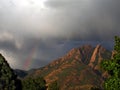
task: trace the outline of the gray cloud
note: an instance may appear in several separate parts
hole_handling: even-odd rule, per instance
[[[119,22],[120,24],[120,9],[119,11],[120,5],[120,1],[118,0],[45,0],[47,1],[41,3],[36,0],[20,0],[22,1],[14,0],[1,0],[0,3],[0,49],[3,54],[5,54],[8,60],[10,57],[10,63],[13,68],[19,68],[24,69],[24,64],[34,48],[37,48],[35,52],[36,57],[31,57],[32,61],[34,59],[33,63],[29,68],[39,67],[44,65],[56,58],[60,57],[69,51],[71,48],[80,46],[80,45],[88,43],[95,45],[99,43],[100,43],[106,47],[111,49],[113,45],[113,40],[115,35],[120,35],[119,31],[120,27]],[[44,5],[44,7],[42,6],[40,5]],[[11,55],[12,57],[9,56]]]
[[[119,35],[119,27],[120,29],[119,20],[120,22],[119,17],[120,12],[119,9],[119,4],[120,2],[118,0],[112,1],[114,0],[78,0],[72,1],[63,0],[58,2],[57,0],[48,0],[50,1],[46,2],[46,5],[52,9],[50,10],[54,10],[54,8],[56,12],[55,15],[55,24],[57,21],[57,25],[62,26],[59,28],[63,29],[61,30],[62,34],[61,37],[72,38],[76,38],[84,40],[109,40],[113,39],[114,35]],[[63,30],[65,31],[62,32],[62,30]],[[64,33],[64,36],[62,36],[63,35]],[[61,23],[62,21],[62,25]],[[56,6],[57,5],[59,6]],[[60,36],[60,33],[59,34]],[[95,37],[97,38],[94,38]]]

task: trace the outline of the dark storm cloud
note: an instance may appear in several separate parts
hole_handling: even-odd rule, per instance
[[[46,0],[45,3],[45,7],[49,9],[45,9],[46,12],[45,12],[41,10],[36,10],[35,8],[29,7],[32,5],[29,5],[25,7],[20,6],[17,2],[16,0],[13,0],[12,3],[17,4],[18,4],[18,6],[14,7],[11,7],[8,2],[4,6],[1,10],[2,10],[1,13],[2,16],[0,17],[1,21],[0,27],[1,29],[10,30],[17,33],[21,33],[26,35],[26,34],[35,36],[36,35],[43,38],[49,37],[62,38],[68,38],[73,39],[71,38],[76,38],[84,40],[84,39],[89,40],[87,39],[94,40],[92,39],[99,40],[103,40],[104,38],[107,40],[108,40],[112,39],[114,35],[118,34],[120,27],[119,23],[120,23],[119,17],[120,13],[119,8],[120,1],[116,0],[70,0]],[[106,32],[110,31],[109,32],[109,33]],[[24,0],[26,1],[28,0]]]
[[[112,39],[114,35],[120,35],[119,32],[120,27],[119,22],[120,24],[120,17],[119,19],[120,14],[119,7],[120,1],[116,0],[82,0],[69,1],[65,0],[60,1],[54,0],[50,0],[45,4],[52,8],[58,10],[58,12],[62,10],[63,12],[58,14],[62,14],[64,16],[62,18],[60,17],[63,21],[63,23],[66,23],[66,27],[64,28],[62,28],[70,33],[70,37],[73,38],[75,37],[80,39],[80,38],[84,40],[84,39],[89,40],[87,39],[94,40],[104,40],[102,39],[110,40]],[[94,38],[95,37],[97,38]]]
[[[112,47],[109,45],[112,45],[110,41],[110,43],[107,42],[96,42],[88,41],[90,42],[86,41],[88,42],[82,41],[65,41],[61,40],[63,41],[51,40],[49,39],[48,43],[46,39],[46,42],[44,42],[38,39],[34,38],[31,38],[26,40],[25,39],[24,44],[20,50],[16,49],[16,47],[12,48],[14,46],[10,46],[5,48],[8,50],[4,50],[8,53],[7,54],[8,55],[5,54],[3,53],[5,52],[2,52],[5,56],[12,67],[15,68],[27,69],[34,68],[42,67],[42,66],[46,65],[51,62],[51,61],[63,56],[68,52],[69,52],[69,50],[75,47],[80,47],[80,45],[88,44],[92,44],[94,46],[97,44],[101,44],[105,46],[106,44],[107,43],[107,46],[106,46],[108,49]],[[24,68],[24,66],[26,62],[28,59],[28,57],[31,65],[31,66],[27,67],[29,68]],[[34,48],[36,48],[35,53],[35,57],[34,57],[30,54],[32,53]],[[8,56],[6,56],[9,55],[13,56],[12,57],[12,61],[13,59],[12,63],[9,61],[10,57]],[[14,50],[9,49],[9,47],[10,47]],[[13,63],[14,61],[15,63],[14,65]],[[9,53],[12,53],[12,55],[11,54]]]
[[[34,48],[37,48],[35,52],[36,56],[30,59],[34,59],[34,60],[33,64],[28,68],[33,68],[43,66],[52,61],[52,60],[62,56],[68,52],[71,49],[75,47],[79,47],[80,45],[87,44],[91,44],[95,46],[96,44],[100,44],[104,45],[107,49],[112,49],[114,36],[116,35],[120,35],[119,28],[120,30],[120,9],[119,11],[120,5],[120,0],[47,0],[42,4],[44,4],[44,8],[39,7],[41,3],[40,2],[37,6],[34,1],[39,2],[36,0],[4,0],[0,0],[0,51],[4,53],[6,52],[8,53],[4,55],[9,59],[10,58],[10,62],[13,67],[15,68],[19,68],[24,69],[23,65],[24,67],[25,62],[31,53]],[[12,57],[8,57],[11,55]]]
[[[13,51],[16,51],[17,49],[16,44],[15,46],[14,42],[6,41],[4,42],[0,42],[0,49],[5,49]]]

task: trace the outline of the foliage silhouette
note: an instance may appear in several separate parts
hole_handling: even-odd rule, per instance
[[[13,70],[12,70],[7,62],[4,57],[0,54],[0,90],[21,90],[21,81],[17,79],[17,75],[15,75]]]
[[[45,84],[46,84],[45,80],[41,77],[34,78],[28,77],[30,78],[27,78],[23,80],[22,81],[22,90],[46,90],[46,88]]]
[[[120,86],[120,37],[116,36],[115,35],[115,40],[114,51],[113,58],[110,60],[106,60],[101,63],[101,67],[106,71],[108,72],[109,76],[105,81],[104,84],[104,90],[119,90]]]

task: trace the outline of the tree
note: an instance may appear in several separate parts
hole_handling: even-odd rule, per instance
[[[48,87],[48,90],[59,90],[59,86],[57,81],[55,81],[51,83],[50,84]]]
[[[20,82],[17,78],[17,75],[15,75],[13,70],[12,70],[7,62],[4,57],[0,54],[0,90],[21,90],[20,87]]]
[[[96,87],[91,87],[91,89],[89,90],[102,90],[100,88]]]
[[[104,70],[108,72],[109,76],[105,81],[104,84],[104,90],[119,90],[120,88],[120,37],[116,36],[115,37],[114,54],[113,57],[111,60],[106,60],[102,62],[101,66]]]
[[[41,77],[33,78],[30,77],[25,79],[22,81],[22,90],[46,90],[46,88],[45,84],[46,84],[45,80]]]

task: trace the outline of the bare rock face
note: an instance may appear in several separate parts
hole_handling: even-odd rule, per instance
[[[100,52],[99,51],[100,45],[97,45],[93,52],[93,53],[90,60],[89,66],[93,68],[94,66],[95,61],[96,61],[97,56],[98,54],[100,58]]]
[[[95,48],[90,45],[83,45],[85,46],[81,46],[79,49],[80,54],[82,62],[85,64],[88,64],[94,49]]]
[[[104,48],[100,45],[97,45],[94,50],[89,63],[88,65],[95,70],[99,70],[100,68],[100,64],[102,60],[111,58],[112,53]]]

